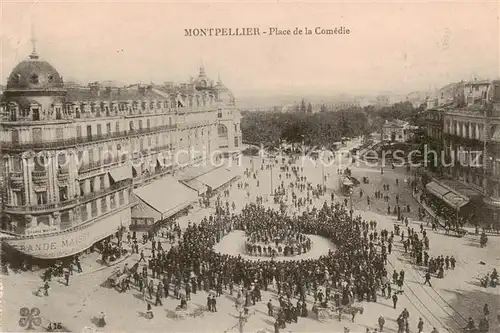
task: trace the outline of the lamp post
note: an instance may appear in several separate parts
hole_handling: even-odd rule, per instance
[[[235,307],[238,312],[238,323],[239,331],[240,333],[244,333],[244,326],[247,321],[247,318],[244,313],[244,305],[243,307],[244,301],[241,299],[237,299],[236,302]]]
[[[270,196],[273,196],[273,165],[271,159],[270,162]]]
[[[353,204],[352,197],[353,191],[352,186],[349,191],[350,207],[350,216],[352,220],[353,212]]]

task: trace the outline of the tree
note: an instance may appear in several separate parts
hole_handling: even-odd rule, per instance
[[[328,111],[326,105],[324,104],[323,103],[320,107],[320,112],[327,112]]]
[[[301,113],[305,113],[306,111],[306,107],[304,99],[303,98],[300,104],[300,111]]]
[[[312,106],[310,102],[309,101],[307,108],[307,112],[308,114],[312,114]]]

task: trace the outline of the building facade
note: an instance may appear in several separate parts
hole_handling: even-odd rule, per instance
[[[445,160],[445,172],[448,177],[464,185],[464,189],[469,188],[479,194],[484,204],[481,208],[482,213],[480,219],[484,224],[500,227],[500,81],[474,81],[464,84],[465,105],[448,109],[444,113],[443,141]]]
[[[123,227],[130,225],[138,200],[133,193],[136,189],[189,168],[198,168],[201,163],[210,166],[212,159],[238,151],[241,144],[240,116],[231,92],[219,82],[216,86],[208,79],[202,67],[196,80],[178,85],[169,83],[159,86],[134,85],[121,88],[102,87],[98,82],[84,87],[66,87],[61,76],[53,66],[39,57],[34,50],[28,59],[18,64],[11,72],[2,99],[2,112],[0,126],[0,152],[2,156],[3,205],[1,229],[5,232],[6,242],[20,252],[39,258],[58,258],[78,253]],[[165,202],[177,194],[163,188]]]
[[[385,123],[382,127],[382,135],[381,140],[387,142],[405,142],[411,138],[413,133],[412,130],[412,126],[410,126],[408,122],[400,120],[387,121],[387,119]]]

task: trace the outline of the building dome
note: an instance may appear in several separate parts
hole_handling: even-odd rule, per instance
[[[19,63],[12,71],[7,82],[7,90],[14,89],[31,90],[35,90],[58,89],[63,88],[63,81],[57,70],[47,62],[40,59],[34,52],[30,57],[30,58]]]
[[[234,103],[235,98],[234,97],[232,93],[219,79],[216,86],[215,85],[216,92],[217,90],[218,99],[224,102]]]

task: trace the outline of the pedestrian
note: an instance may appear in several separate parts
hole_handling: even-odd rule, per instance
[[[430,281],[431,277],[431,276],[429,271],[427,271],[425,275],[425,279],[424,286],[427,282],[431,288],[432,286]]]
[[[268,314],[269,316],[273,316],[274,315],[273,310],[273,305],[270,299],[268,303],[267,302]]]
[[[45,283],[43,287],[44,289],[44,294],[45,296],[49,296],[48,291],[50,287],[47,281],[45,281]]]
[[[398,301],[398,297],[396,293],[394,293],[392,297],[393,303],[393,308],[396,309],[397,301]]]
[[[383,332],[383,328],[385,324],[385,319],[381,314],[378,319],[378,323],[380,331],[381,332]]]
[[[217,302],[215,296],[216,295],[212,295],[212,310],[213,312],[217,312],[217,309],[216,304]]]
[[[78,273],[82,273],[83,271],[81,267],[81,264],[79,260],[79,257],[76,257],[75,259],[75,263],[77,267]]]
[[[213,312],[212,309],[212,303],[210,295],[208,296],[207,297],[207,305],[208,311]]]
[[[106,326],[106,323],[105,316],[104,312],[101,312],[98,318],[97,326],[102,328],[102,327]]]
[[[150,303],[147,303],[147,305],[146,318],[151,319],[152,319],[154,315],[153,316],[152,307]]]
[[[489,308],[487,303],[485,303],[483,309],[484,316],[487,317],[489,316],[490,312]]]
[[[69,282],[70,274],[69,270],[65,270],[64,277],[65,275],[66,286],[69,286]]]
[[[419,321],[417,326],[418,330],[418,333],[422,333],[424,327],[424,323],[422,319],[423,318],[419,318]]]

